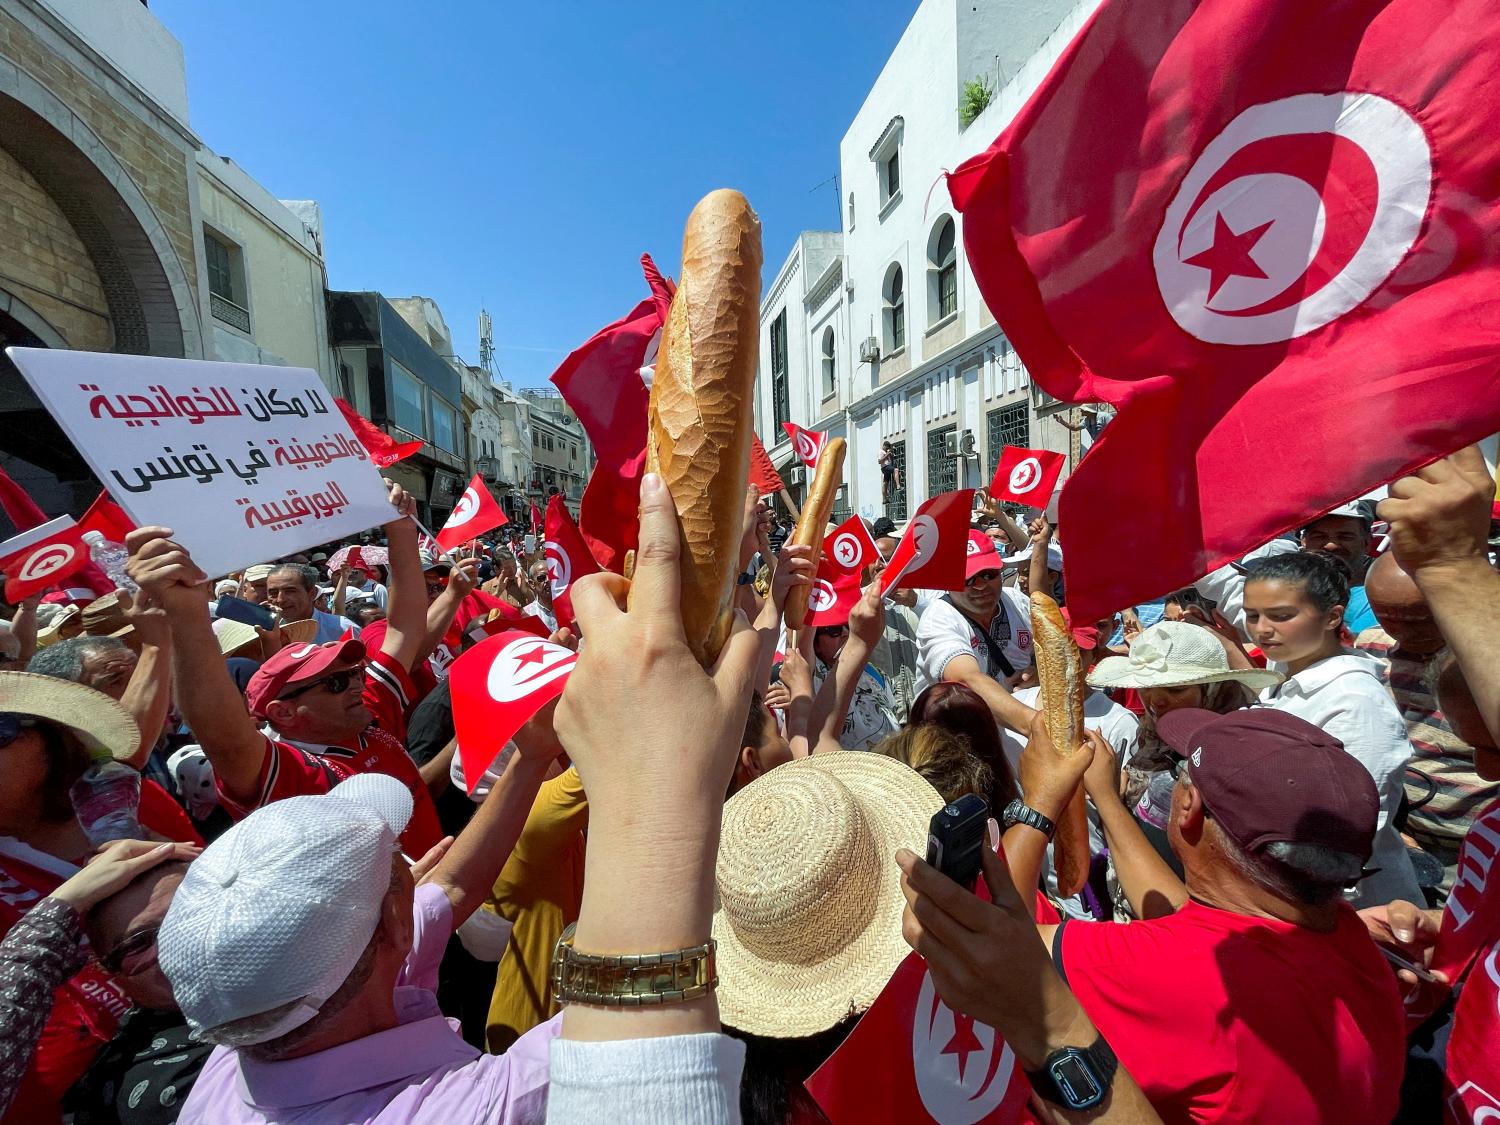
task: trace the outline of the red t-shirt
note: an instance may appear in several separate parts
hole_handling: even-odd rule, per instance
[[[0,1125],[26,1125],[61,1120],[60,1097],[85,1073],[102,1047],[113,1037],[118,1023],[132,1003],[112,977],[91,959],[77,974],[54,990],[52,1009],[31,1064],[8,1111],[0,1120]],[[0,852],[0,938],[30,909],[59,886],[65,878],[39,858],[36,865],[18,856]],[[161,786],[143,777],[139,818],[144,827],[160,837],[202,845],[202,840],[182,811]]]
[[[1190,901],[1170,917],[1125,924],[1068,921],[1057,933],[1054,958],[1083,1007],[1165,1122],[1236,1122],[1284,1125],[1390,1121],[1396,1112],[1406,1053],[1401,1003],[1393,974],[1352,909],[1342,909],[1334,932],[1320,933],[1284,922],[1232,913]]]
[[[1500,938],[1477,957],[1461,990],[1448,1040],[1446,1062],[1448,1086],[1445,1092],[1445,1120],[1456,1125],[1500,1122]]]
[[[403,850],[414,859],[422,856],[443,837],[436,810],[416,765],[405,750],[406,711],[413,687],[405,668],[379,649],[369,653],[363,700],[374,716],[372,724],[347,744],[329,745],[294,742],[265,735],[267,747],[257,784],[257,798],[250,804],[239,804],[219,786],[220,802],[236,821],[269,802],[293,796],[323,793],[355,773],[382,772],[404,782],[411,791],[415,809],[401,840]]]

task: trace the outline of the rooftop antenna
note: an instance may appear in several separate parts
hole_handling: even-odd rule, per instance
[[[493,342],[493,324],[492,319],[486,311],[482,309],[479,315],[479,348],[481,365],[488,375],[493,376],[493,358],[495,349]]]

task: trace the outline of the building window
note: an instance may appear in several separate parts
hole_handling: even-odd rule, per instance
[[[532,443],[534,447],[540,446],[540,437],[538,431],[532,430]]]
[[[879,218],[883,221],[900,198],[902,182],[901,152],[904,130],[903,117],[897,116],[890,120],[870,150],[869,156],[874,165],[878,188],[879,208]]]
[[[391,379],[394,406],[393,419],[396,425],[419,437],[427,438],[427,430],[424,420],[424,387],[417,378],[394,360],[391,360]]]
[[[822,335],[821,354],[822,398],[827,399],[835,394],[836,382],[835,332],[831,326],[825,329]]]
[[[907,518],[907,495],[906,440],[891,441],[893,463],[895,467],[895,485],[886,494],[884,514],[891,519],[899,521]]]
[[[934,324],[956,313],[957,309],[957,272],[955,223],[951,217],[944,216],[934,228],[929,243],[930,313],[928,322]]]
[[[852,232],[855,227],[855,196],[852,191],[848,197],[848,210],[847,229]]]
[[[784,308],[773,321],[770,328],[769,339],[773,399],[777,437],[783,432],[783,427],[790,419],[787,330],[787,314]]]
[[[883,193],[886,200],[894,197],[900,193],[900,153],[898,148],[885,158],[883,165]]]
[[[906,331],[903,275],[899,265],[892,265],[887,275],[884,290],[884,353],[887,357],[896,354],[904,348]]]
[[[216,235],[205,228],[203,232],[205,259],[209,283],[211,312],[215,319],[248,333],[251,329],[244,272],[243,256],[238,246]]]
[[[458,454],[462,452],[458,445],[456,419],[453,409],[434,396],[431,403],[432,415],[432,440],[434,445],[450,453]]]
[[[927,493],[929,497],[956,490],[958,457],[948,455],[945,451],[948,437],[956,435],[956,424],[927,431]]]
[[[1003,449],[1006,445],[1023,448],[1030,448],[1029,420],[1027,404],[1023,401],[990,410],[987,416],[989,476],[993,476]]]

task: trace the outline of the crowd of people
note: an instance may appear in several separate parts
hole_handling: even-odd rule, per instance
[[[1169,596],[1101,621],[1068,619],[1086,674],[1084,750],[1059,757],[1042,714],[1028,593],[1045,590],[1065,606],[1066,529],[978,494],[961,590],[878,589],[902,529],[885,519],[870,528],[880,555],[847,619],[786,631],[787,596],[813,580],[817,561],[752,494],[737,540],[736,626],[713,669],[699,667],[682,632],[677,514],[660,479],[644,478],[635,573],[579,579],[561,622],[539,537],[489,535],[450,555],[422,536],[398,484],[381,535],[210,576],[165,526],[129,535],[128,589],[86,601],[59,590],[7,608],[0,654],[0,1122],[738,1121],[790,1125],[828,1120],[805,1083],[841,1047],[914,949],[948,1009],[996,1029],[1030,1082],[1030,1120],[1135,1122],[1478,1122],[1500,1113],[1500,881],[1500,611],[1492,480],[1474,448],[1393,483],[1381,504],[1341,507]],[[521,616],[579,655],[564,692],[522,725],[477,786],[464,780],[448,672],[465,651]],[[929,822],[946,804],[981,797],[990,815],[978,895],[926,862]],[[1063,895],[1052,835],[1077,800],[1085,801],[1091,861],[1082,891]],[[913,1051],[910,1034],[887,1045],[892,1067]]]

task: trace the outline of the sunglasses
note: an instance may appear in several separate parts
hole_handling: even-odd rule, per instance
[[[849,632],[849,628],[847,624],[824,626],[817,627],[816,631],[816,635],[822,637],[828,637],[841,636],[845,635]]]
[[[98,960],[102,966],[111,973],[132,975],[147,967],[147,963],[136,960],[143,955],[154,950],[157,944],[158,928],[152,927],[129,934]]]
[[[19,715],[12,713],[0,713],[0,748],[8,747],[18,739],[23,731],[36,728],[37,720],[30,716]]]
[[[978,572],[965,580],[965,586],[967,587],[989,582],[994,580],[1000,576],[1003,571],[996,569],[989,569]]]
[[[277,698],[283,701],[290,700],[318,688],[325,688],[331,695],[340,695],[346,692],[353,684],[357,683],[362,686],[364,682],[366,671],[364,665],[357,668],[342,670],[303,685]]]

